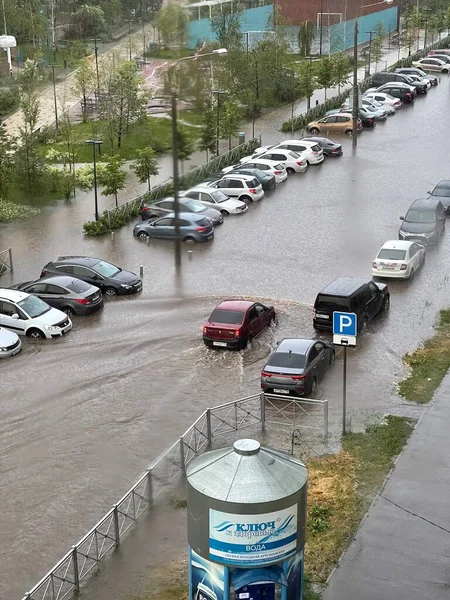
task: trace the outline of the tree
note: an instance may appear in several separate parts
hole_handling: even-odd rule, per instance
[[[417,25],[417,12],[415,8],[405,12],[404,17],[404,27],[401,33],[401,41],[402,45],[408,49],[408,56],[411,56],[413,46],[416,39]]]
[[[160,10],[157,19],[158,29],[163,41],[164,46],[168,48],[171,44],[176,43],[182,46],[185,44],[186,38],[187,14],[184,5],[172,3]]]
[[[242,4],[232,2],[215,5],[210,22],[211,31],[215,36],[220,46],[229,50],[241,45],[242,40],[241,23],[241,18],[243,10]]]
[[[116,208],[118,205],[118,200],[117,195],[120,190],[124,189],[125,185],[126,173],[122,168],[125,161],[115,154],[107,158],[104,171],[101,174],[99,178],[99,183],[104,186],[104,188],[101,193],[106,196],[114,195]]]
[[[14,168],[14,154],[17,148],[15,139],[6,132],[4,124],[0,122],[0,200],[7,198],[13,176]]]
[[[299,86],[301,93],[305,95],[307,99],[307,108],[309,111],[310,105],[310,99],[314,92],[317,88],[317,78],[311,60],[302,60],[295,68],[298,74],[298,80]]]
[[[203,123],[201,131],[200,141],[199,145],[199,149],[206,152],[206,162],[208,162],[208,153],[217,153],[216,124],[216,118],[214,112],[212,108],[208,108],[203,114]]]
[[[384,26],[382,21],[378,21],[376,25],[375,30],[375,37],[372,42],[372,57],[376,64],[376,70],[378,70],[378,64],[382,57],[382,49],[384,30]]]
[[[136,150],[135,154],[136,158],[132,164],[131,167],[141,183],[148,182],[148,189],[151,190],[151,177],[158,174],[159,170],[155,150],[151,147],[147,147],[145,148]]]
[[[177,140],[178,158],[181,163],[181,170],[183,173],[183,164],[185,160],[188,160],[194,149],[193,142],[186,127],[181,126],[183,125],[178,125],[177,130]]]
[[[242,116],[241,111],[236,101],[230,99],[224,103],[222,115],[220,120],[219,129],[221,139],[228,139],[229,145],[229,150],[231,150],[232,138],[237,136],[239,129]]]
[[[311,50],[311,46],[314,39],[314,24],[310,21],[306,21],[300,25],[298,36],[298,40],[300,55],[304,57],[310,55]]]
[[[16,165],[17,173],[20,175],[25,170],[27,174],[27,182],[29,187],[38,187],[41,185],[40,176],[42,174],[43,162],[36,152],[36,144],[35,131],[40,112],[40,102],[39,97],[36,91],[39,81],[39,72],[37,63],[33,61],[27,60],[24,67],[20,80],[20,100],[19,104],[22,111],[23,121],[23,126],[19,128],[20,134],[20,145],[16,154],[17,158]],[[19,180],[24,183],[23,176]]]
[[[341,86],[346,85],[349,80],[349,73],[351,69],[351,65],[350,58],[343,51],[332,56],[333,70],[334,76],[334,80],[333,84],[338,86],[338,92],[340,95]]]
[[[98,6],[83,4],[76,9],[72,14],[72,23],[80,36],[85,40],[88,36],[97,35],[106,29],[106,23],[103,10]]]
[[[80,61],[77,71],[75,72],[74,79],[73,93],[77,94],[80,98],[82,103],[82,108],[83,122],[87,122],[87,99],[94,90],[95,88],[96,77],[94,71],[88,58],[86,57]]]
[[[325,96],[325,102],[327,98],[327,90],[332,86],[334,82],[333,63],[330,57],[326,57],[318,61],[316,65],[316,74],[317,82],[320,87],[324,88]]]

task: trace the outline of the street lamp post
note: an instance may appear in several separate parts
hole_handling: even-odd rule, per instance
[[[57,131],[58,129],[59,124],[58,115],[56,88],[55,67],[59,66],[56,64],[50,64],[48,65],[52,70],[52,75],[53,91],[54,103],[55,123],[55,127]]]
[[[218,90],[212,90],[211,93],[217,95],[216,110],[217,108],[216,115],[216,140],[217,156],[219,153],[220,131],[220,96],[225,94],[226,96],[227,92]]]
[[[100,147],[102,143],[102,140],[97,139],[85,140],[86,144],[92,145],[93,151],[94,183],[94,187],[95,209],[95,220],[97,221],[99,220],[98,205],[97,176],[96,161],[96,146]]]
[[[371,53],[372,35],[377,32],[371,30],[367,32],[365,32],[369,34],[369,42],[368,61],[368,68],[366,73],[366,77],[370,76],[371,64]]]
[[[320,0],[320,35],[319,50],[319,54],[322,55],[323,43],[323,0]]]
[[[178,158],[178,142],[177,119],[177,98],[176,75],[176,69],[181,62],[203,58],[210,56],[227,54],[228,50],[224,48],[220,48],[204,54],[198,54],[178,59],[172,66],[171,89],[171,107],[172,129],[172,145],[173,167],[173,188],[175,227],[175,267],[178,272],[181,267],[181,246],[180,223],[179,183]]]
[[[361,6],[357,9],[355,17],[354,26],[353,58],[353,84],[352,88],[353,104],[353,108],[352,112],[353,116],[352,137],[352,147],[353,151],[356,151],[357,145],[357,126],[359,102],[358,93],[358,54],[357,50],[358,46],[358,18],[360,11],[370,7],[385,4],[392,4],[393,0],[381,0],[381,1]]]
[[[127,20],[128,24],[128,36],[129,54],[129,60],[131,63],[132,59],[132,54],[131,35],[131,23],[133,22],[132,18]]]
[[[95,34],[94,41],[94,45],[95,61],[96,75],[97,91],[97,95],[99,98],[100,90],[99,74],[98,57],[98,51],[97,38]]]

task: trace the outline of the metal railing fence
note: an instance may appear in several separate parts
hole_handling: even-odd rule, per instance
[[[98,567],[99,562],[109,553],[120,546],[121,539],[138,519],[155,501],[184,475],[190,462],[203,451],[212,446],[214,440],[248,428],[257,428],[264,431],[267,425],[286,426],[290,428],[302,428],[319,432],[326,438],[328,434],[328,401],[260,393],[206,409],[200,416],[170,448],[154,462],[130,489],[82,539],[24,596],[22,600],[62,600],[71,594],[80,592],[81,582]]]
[[[13,267],[12,250],[13,249],[9,248],[3,251],[0,251],[0,275],[9,272],[13,272]]]

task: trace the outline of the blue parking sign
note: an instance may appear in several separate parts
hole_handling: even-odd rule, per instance
[[[356,337],[357,333],[357,316],[355,313],[339,312],[335,311],[333,314],[333,335],[343,336]]]

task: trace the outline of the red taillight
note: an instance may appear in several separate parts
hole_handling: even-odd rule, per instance
[[[238,329],[240,328],[236,329],[234,333],[235,337],[239,337],[240,333],[240,329]]]
[[[75,299],[77,303],[79,303],[83,305],[86,305],[90,303],[90,301],[89,299],[85,299],[79,298],[81,299]]]
[[[272,375],[273,374],[265,371],[262,371],[261,375],[264,377],[271,377]]]
[[[375,262],[372,263],[372,268],[377,269],[377,263]]]
[[[203,334],[204,336],[207,332],[207,327],[205,326],[203,326]]]
[[[304,165],[304,161],[297,161],[296,165],[297,163],[299,166],[303,166]]]
[[[404,271],[405,270],[407,269],[407,265],[406,264],[402,264],[400,268],[400,270]]]
[[[412,94],[410,93],[406,93],[406,96],[410,98],[412,97]]]
[[[194,231],[201,232],[205,232],[209,230],[209,227],[198,227],[194,229],[196,230]]]
[[[291,377],[294,381],[298,381],[303,380],[307,377],[304,375],[300,375],[296,376],[291,376]]]
[[[46,272],[43,270],[42,270],[40,275],[40,279],[41,278],[46,276]]]
[[[274,173],[278,175],[282,173],[282,171],[274,171]]]
[[[315,151],[313,151],[313,155],[318,155],[319,153]]]
[[[254,188],[250,188],[249,191],[250,193],[255,194],[257,193],[257,190]]]

